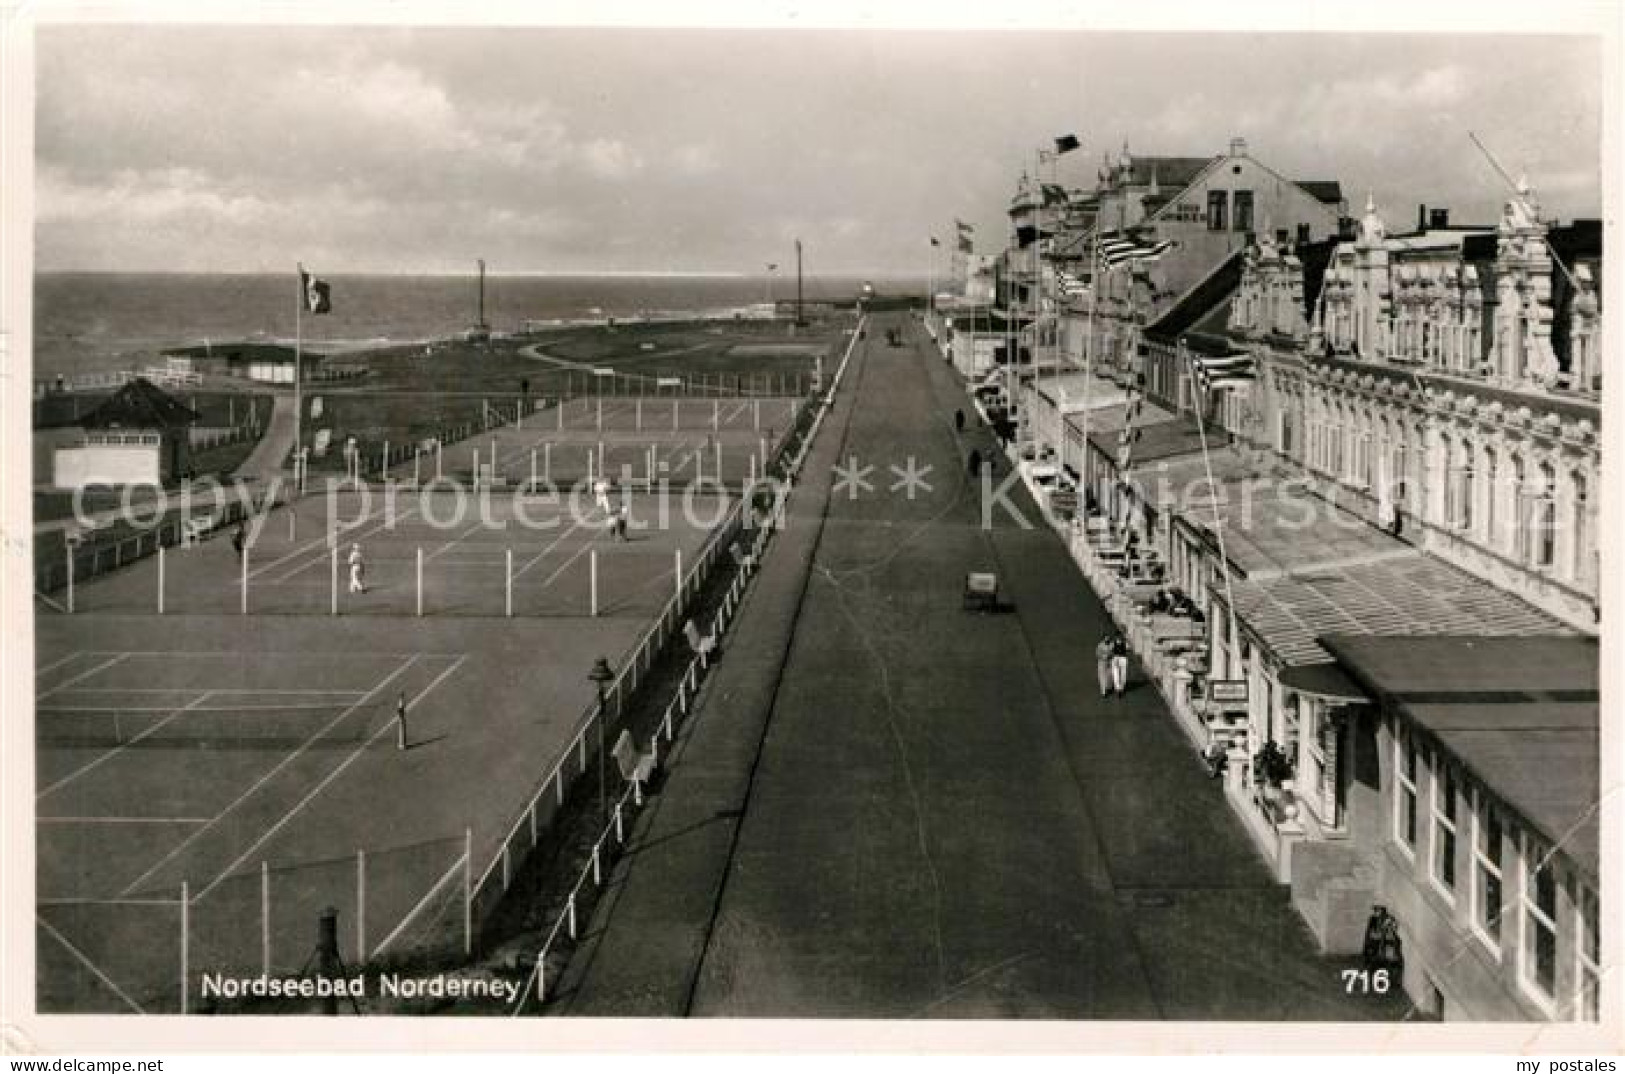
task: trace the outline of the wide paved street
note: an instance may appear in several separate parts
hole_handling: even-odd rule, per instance
[[[855,467],[872,489],[812,467],[798,498],[828,507],[822,527],[798,515],[776,545],[701,712],[657,804],[643,817],[628,856],[554,1002],[564,1014],[702,1016],[1338,1020],[1399,1016],[1396,1007],[1344,996],[1336,962],[1323,959],[1152,686],[1139,681],[1121,701],[1096,697],[1091,649],[1111,621],[1027,496],[1009,495],[1032,529],[999,509],[984,529],[979,492],[963,477],[969,449],[991,450],[984,430],[955,435],[953,410],[972,408],[915,320],[895,314],[872,319],[813,463]],[[962,612],[960,594],[968,570],[996,570],[1011,608],[1005,615]],[[806,547],[813,557],[803,592],[787,560]],[[887,347],[885,328],[903,326],[907,346]],[[910,464],[931,488],[904,485]]]

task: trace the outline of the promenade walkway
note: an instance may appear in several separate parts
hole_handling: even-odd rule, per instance
[[[798,495],[797,513],[771,553],[661,793],[633,834],[633,845],[555,997],[553,1011],[577,1015],[1332,1020],[1400,1017],[1396,1002],[1345,996],[1337,962],[1323,958],[1153,688],[1141,679],[1122,700],[1097,698],[1091,648],[1112,622],[1017,482],[1006,495],[1030,528],[1000,506],[984,528],[982,497],[963,475],[969,449],[992,450],[984,429],[955,434],[952,411],[971,407],[914,322],[895,314],[872,322]],[[1002,615],[960,611],[961,585],[968,570],[997,570],[1010,610]],[[908,346],[884,346],[885,328],[903,326]]]
[[[297,413],[293,396],[289,393],[278,393],[273,398],[272,412],[259,441],[252,453],[234,471],[234,477],[268,479],[282,471],[289,454],[294,446]]]

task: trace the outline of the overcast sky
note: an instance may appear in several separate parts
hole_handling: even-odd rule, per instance
[[[1062,181],[1090,185],[1103,150],[1173,155],[1222,153],[1232,135],[1246,137],[1256,158],[1294,178],[1338,179],[1358,211],[1369,188],[1395,227],[1414,221],[1417,202],[1450,206],[1456,219],[1493,220],[1506,189],[1466,136],[1473,129],[1513,174],[1526,171],[1549,218],[1600,214],[1600,45],[1581,37],[1187,36],[1028,32],[613,30],[42,26],[36,44],[36,264],[43,269],[283,271],[298,259],[331,273],[463,271],[482,255],[494,271],[761,271],[765,262],[791,263],[797,235],[806,243],[809,272],[925,273],[930,233],[949,239],[954,216],[975,224],[984,251],[1006,235],[1004,211],[1019,174],[1054,136],[1075,130],[1085,148],[1062,159]]]

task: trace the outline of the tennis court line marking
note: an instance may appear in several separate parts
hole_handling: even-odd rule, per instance
[[[36,914],[36,922],[121,1000],[137,1014],[145,1014],[144,1009],[132,999],[100,970],[93,962],[42,917]]]
[[[206,824],[209,818],[177,817],[134,817],[112,816],[37,816],[35,824]]]
[[[37,678],[59,668],[73,661],[86,654],[80,651],[76,651],[67,656],[48,665],[37,668],[35,673]]]
[[[85,713],[129,713],[134,714],[184,711],[196,705],[195,701],[178,710],[175,705],[154,705],[144,706],[122,705],[72,705],[48,708],[38,708],[36,712],[44,714]],[[342,704],[345,699],[341,698],[329,703],[279,704],[255,705],[232,704],[230,708],[232,712],[318,710],[331,708],[336,704]]]
[[[262,694],[267,695],[359,696],[365,690],[324,689],[222,688],[209,690],[212,695]],[[174,688],[96,687],[77,687],[74,693],[156,694],[176,693],[189,694],[195,692],[195,688],[178,687]],[[236,657],[240,654],[222,654]],[[408,654],[390,654],[395,655],[412,655]]]
[[[513,573],[512,580],[516,580],[545,558],[556,546],[578,530],[585,526],[585,520],[573,524],[570,529],[561,534],[541,551]]]
[[[194,897],[200,899],[204,897],[251,857],[289,821],[341,774],[359,757],[366,753],[380,736],[395,730],[395,720],[382,721],[377,729],[273,824],[262,832],[260,836]],[[467,658],[464,654],[458,658],[406,703],[408,711],[415,708],[419,702],[462,666]]]
[[[413,655],[376,684],[363,696],[310,736],[221,810],[212,820],[200,827],[126,887],[120,895],[127,896],[182,852],[195,840],[210,829],[301,755],[332,728],[381,691],[391,682],[414,665],[420,657]]]
[[[65,786],[90,771],[99,766],[112,757],[141,741],[184,713],[200,705],[212,695],[212,691],[205,691],[187,704],[173,709],[168,717],[158,721],[131,740],[101,754],[84,765],[36,793],[36,802]]]
[[[41,700],[60,692],[76,683],[93,676],[127,659],[131,654],[127,652],[121,652],[81,673],[70,678],[43,692],[36,695],[36,703]]]
[[[410,508],[391,517],[380,517],[370,508],[365,516],[333,532],[333,541],[366,537],[418,513],[419,508]],[[272,570],[291,559],[307,555],[315,549],[328,545],[328,535],[319,537],[257,569],[249,572],[250,581],[266,571]],[[313,557],[272,581],[283,582],[321,562],[328,557]],[[350,532],[373,520],[376,516],[380,519],[376,524],[358,534]],[[380,505],[378,512],[385,512],[385,505]]]
[[[453,539],[445,541],[424,556],[425,561],[434,559],[485,526],[482,519]]]

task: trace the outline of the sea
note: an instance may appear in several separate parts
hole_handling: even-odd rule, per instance
[[[34,277],[33,380],[153,365],[168,347],[240,341],[292,342],[299,289],[296,274],[40,273]],[[714,316],[768,301],[794,298],[794,277],[739,275],[491,275],[485,285],[485,320],[496,333],[518,332],[529,326],[587,323],[608,318]],[[332,275],[330,314],[303,317],[303,339],[311,350],[328,353],[453,337],[476,321],[478,291],[475,276]],[[867,280],[860,277],[818,276],[804,279],[803,296],[810,302],[853,298]],[[881,294],[924,293],[926,280],[894,279],[874,281]]]

